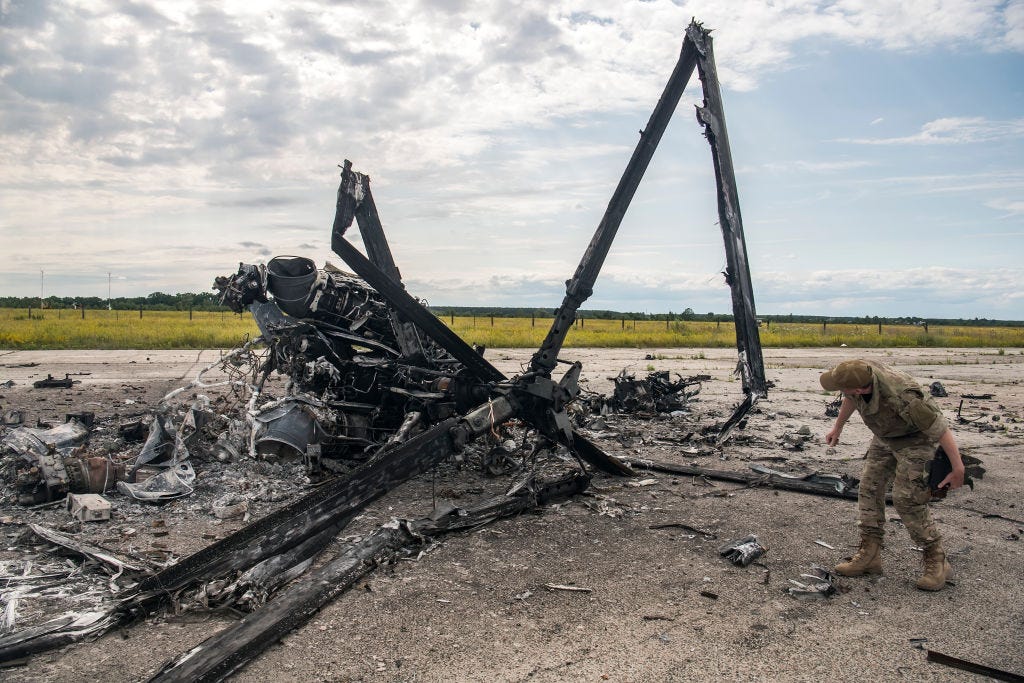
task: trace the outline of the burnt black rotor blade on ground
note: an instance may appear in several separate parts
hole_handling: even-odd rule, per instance
[[[160,603],[179,591],[224,576],[233,571],[243,571],[266,559],[286,552],[332,527],[340,530],[366,505],[410,478],[422,473],[453,453],[452,428],[460,421],[451,417],[364,465],[349,477],[335,480],[258,521],[185,558],[180,562],[142,580],[138,586],[127,592],[109,612],[100,628],[91,631],[89,635],[99,635],[115,626],[128,623],[151,612]],[[0,641],[0,662],[13,660],[62,646],[79,639],[81,629],[70,623],[64,628],[24,638],[8,636]]]
[[[380,527],[360,541],[352,544],[325,565],[298,581],[271,601],[238,622],[168,662],[148,680],[161,683],[220,681],[241,668],[289,632],[306,623],[317,611],[347,590],[360,578],[378,566],[422,545],[425,538],[478,527],[504,517],[512,516],[546,503],[582,492],[589,482],[588,478],[575,472],[510,496],[498,496],[464,509],[455,509],[444,515],[411,521],[396,521]]]
[[[151,593],[162,594],[190,584],[212,578],[232,569],[245,569],[266,558],[284,551],[349,515],[354,515],[366,505],[403,482],[428,470],[453,452],[450,430],[459,420],[450,417],[356,470],[350,477],[333,481],[281,509],[142,581],[136,591],[141,597]]]

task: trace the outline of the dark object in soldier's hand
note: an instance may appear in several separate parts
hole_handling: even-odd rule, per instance
[[[939,484],[951,473],[952,467],[949,458],[942,446],[938,446],[933,459],[930,464],[929,471],[929,478],[928,482],[932,500],[940,500],[945,498],[949,490],[949,484],[939,489]]]
[[[931,500],[935,501],[944,499],[949,491],[949,484],[939,489],[939,484],[952,472],[952,464],[942,446],[938,446],[933,459],[929,465],[929,477],[928,482],[931,495]],[[972,478],[965,473],[964,484],[968,486],[973,490],[974,482]]]

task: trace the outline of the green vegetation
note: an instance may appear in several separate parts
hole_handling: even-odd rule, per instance
[[[81,310],[34,310],[30,319],[26,309],[0,309],[0,349],[182,349],[229,348],[239,345],[245,339],[260,334],[249,313],[241,316],[227,311],[144,311],[106,310],[85,310],[84,318]]]
[[[27,309],[0,308],[0,349],[105,349],[230,348],[259,333],[249,314],[239,315],[224,311],[84,310],[66,309],[34,309],[30,317]],[[771,320],[763,322],[759,332],[764,347],[838,347],[844,344],[851,348],[918,347],[989,347],[1001,350],[1024,348],[1024,326],[978,326],[962,321],[954,325],[815,323],[779,322]],[[679,321],[618,318],[614,319],[579,319],[566,338],[567,347],[694,348],[735,347],[735,332],[731,321]],[[537,348],[550,328],[550,317],[446,316],[439,318],[467,342],[492,347]]]
[[[767,322],[760,327],[761,342],[764,347],[837,347],[843,344],[856,348],[913,347],[1024,347],[1024,327],[978,327],[963,323],[951,326],[921,325],[885,325],[871,324],[825,323],[819,324]],[[577,321],[567,337],[565,345],[577,347],[692,348],[734,347],[736,342],[732,321],[705,322],[701,321],[633,320],[585,319]],[[458,317],[441,317],[457,334],[468,342],[493,347],[538,347],[550,326],[550,319],[500,318],[488,316]]]

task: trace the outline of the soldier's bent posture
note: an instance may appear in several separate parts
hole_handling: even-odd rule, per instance
[[[893,484],[893,503],[913,541],[924,549],[924,573],[916,584],[919,589],[935,591],[942,588],[952,572],[941,543],[941,535],[930,517],[927,505],[930,499],[928,464],[933,458],[937,443],[944,448],[953,470],[940,484],[940,488],[958,489],[964,483],[964,468],[956,442],[944,416],[929,394],[909,375],[872,360],[849,360],[820,375],[821,386],[828,391],[841,390],[843,397],[836,423],[826,435],[828,445],[837,445],[844,425],[856,409],[874,436],[866,453],[858,499],[860,539],[859,549],[851,559],[834,567],[837,573],[847,576],[882,573],[881,554],[885,520],[885,498],[889,482]]]

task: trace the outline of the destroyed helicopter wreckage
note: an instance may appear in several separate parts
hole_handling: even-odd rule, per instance
[[[584,490],[594,470],[617,475],[633,474],[628,464],[606,453],[575,429],[567,408],[580,394],[581,363],[560,360],[561,347],[582,303],[589,297],[624,215],[695,67],[703,83],[704,104],[696,113],[711,146],[727,263],[725,277],[731,291],[744,399],[717,432],[720,444],[767,391],[735,180],[709,32],[695,22],[688,27],[677,64],[556,312],[547,336],[523,373],[508,379],[405,291],[382,229],[366,176],[343,164],[331,245],[355,275],[296,257],[277,257],[264,267],[242,264],[236,274],[215,281],[224,303],[236,310],[251,309],[267,351],[250,356],[255,340],[233,353],[221,367],[249,367],[250,374],[236,369],[226,384],[245,391],[249,425],[232,424],[219,441],[224,456],[295,453],[309,464],[340,474],[309,494],[168,567],[136,576],[137,582],[119,592],[107,608],[16,632],[0,638],[0,661],[16,659],[129,624],[169,603],[209,594],[212,586],[245,585],[263,592],[264,601],[238,623],[165,665],[151,680],[218,680],[243,666],[269,644],[302,623],[379,562],[408,551],[426,537],[494,519]],[[475,439],[493,437],[512,419],[523,425],[529,461],[560,446],[578,463],[574,470],[550,478],[528,470],[502,496],[425,520],[393,522],[351,544],[317,570],[274,593],[302,570],[363,507],[402,483],[463,452]],[[166,419],[155,419],[144,451],[157,455],[131,468],[163,466],[164,473],[183,467],[189,434]],[[288,377],[286,395],[268,400],[263,391],[273,372]],[[694,383],[658,378],[652,385],[676,394]],[[367,253],[363,255],[344,236],[355,220]],[[193,428],[198,431],[207,407],[192,405]],[[551,377],[558,363],[568,367],[559,379]],[[174,493],[175,481],[151,493]],[[190,388],[206,388],[201,372]]]

